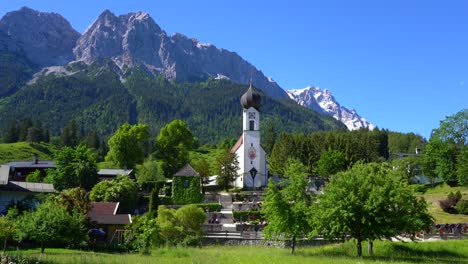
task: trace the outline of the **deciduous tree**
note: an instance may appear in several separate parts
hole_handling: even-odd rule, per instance
[[[131,179],[128,176],[120,175],[114,179],[110,181],[103,181],[95,185],[91,191],[89,197],[91,201],[116,202],[120,202],[120,206],[121,210],[130,213],[134,208],[136,204],[137,200],[137,195],[138,185]]]
[[[239,168],[239,162],[236,153],[231,153],[229,149],[225,149],[216,159],[217,185],[227,191],[232,185],[238,175],[237,175]]]

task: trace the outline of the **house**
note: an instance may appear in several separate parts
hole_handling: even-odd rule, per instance
[[[7,165],[0,165],[0,213],[4,212],[7,208],[12,202],[19,202],[27,198],[32,195],[40,193],[51,193],[56,192],[52,184],[40,183],[35,183],[12,181],[9,180],[10,172],[12,168]]]
[[[38,155],[34,154],[31,161],[16,161],[10,162],[4,165],[10,166],[10,175],[9,179],[15,181],[25,181],[27,176],[37,170],[41,171],[42,176],[45,177],[47,169],[55,169],[54,161],[48,160],[39,160]]]
[[[121,169],[100,169],[97,174],[98,174],[98,177],[99,181],[107,180],[111,180],[115,178],[119,175],[123,175],[131,177],[133,177],[132,172],[133,174],[133,170]]]
[[[90,207],[90,211],[88,214],[91,224],[96,228],[100,229],[105,232],[107,242],[112,243],[117,242],[121,242],[122,234],[128,231],[124,227],[132,222],[130,214],[118,214],[119,202],[91,202]]]
[[[190,164],[187,164],[176,173],[174,175],[172,183],[172,197],[174,204],[180,205],[185,204],[198,203],[202,202],[203,195],[202,194],[200,177],[198,171],[197,173]]]

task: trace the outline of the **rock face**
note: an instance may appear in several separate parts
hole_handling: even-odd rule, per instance
[[[161,74],[170,79],[175,79],[179,81],[195,81],[204,80],[210,77],[217,78],[227,78],[237,83],[248,84],[251,77],[253,84],[274,98],[287,98],[287,93],[273,81],[264,76],[262,72],[233,52],[218,48],[209,44],[202,44],[198,40],[189,38],[179,33],[169,36],[161,29],[147,13],[140,12],[117,16],[106,9],[78,40],[76,46],[73,51],[76,59],[89,63],[101,58],[111,58],[122,70],[126,67],[139,66],[154,74]]]
[[[60,15],[55,13],[48,13],[40,12],[24,7],[20,10],[7,13],[0,21],[0,30],[5,33],[22,46],[26,55],[31,61],[40,66],[63,65],[73,60],[73,55],[72,51],[80,34],[72,28],[69,22]]]
[[[310,87],[310,86],[303,89],[298,89],[288,90],[287,92],[290,98],[296,101],[298,104],[319,112],[327,114],[332,116],[346,125],[349,130],[356,130],[362,128],[368,128],[372,130],[375,126],[362,117],[353,109],[352,110],[340,105],[328,90],[322,90],[317,87]]]

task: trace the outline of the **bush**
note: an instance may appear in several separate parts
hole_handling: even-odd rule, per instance
[[[257,211],[252,210],[248,211],[235,211],[233,212],[233,216],[236,221],[240,221],[255,220],[261,219],[261,211]]]
[[[222,207],[221,204],[217,203],[201,203],[199,204],[195,204],[197,207],[202,209],[206,212],[220,212]]]
[[[456,210],[457,210],[459,214],[464,214],[468,215],[468,200],[460,200],[456,205]]]
[[[456,193],[450,192],[448,195],[446,200],[443,200],[439,202],[440,206],[443,211],[451,214],[455,214],[458,212],[456,208],[457,203],[461,200],[462,196],[462,195],[459,190]]]

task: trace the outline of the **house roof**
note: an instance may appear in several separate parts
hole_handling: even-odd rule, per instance
[[[199,173],[195,171],[191,165],[190,164],[186,164],[183,168],[178,171],[174,176],[199,176]]]
[[[235,153],[240,147],[241,145],[242,147],[243,141],[243,135],[242,133],[238,140],[235,144],[231,149],[230,151],[231,153]]]
[[[115,215],[117,212],[119,205],[119,203],[117,202],[91,202],[90,205],[91,209],[89,213],[91,215]]]
[[[0,190],[16,192],[25,192],[46,193],[51,193],[55,192],[55,190],[52,184],[42,183],[20,182],[13,181],[9,181],[6,185],[0,185]]]
[[[56,168],[55,164],[54,166],[54,161],[42,161],[42,160],[35,163],[31,161],[16,161],[7,163],[6,165],[9,165],[10,167],[19,168],[29,168],[33,169],[35,168],[39,169],[40,168],[44,169],[49,168]]]
[[[124,175],[128,176],[129,175],[133,172],[133,170],[119,169],[100,169],[97,174],[100,176],[111,176]]]
[[[6,165],[0,165],[0,186],[8,184],[8,179],[10,170],[10,166]]]
[[[95,222],[96,224],[113,225],[125,225],[131,223],[132,223],[130,214],[121,214],[111,215],[105,214],[103,215],[91,215],[90,218],[91,222]]]

